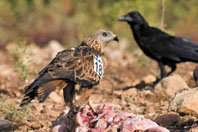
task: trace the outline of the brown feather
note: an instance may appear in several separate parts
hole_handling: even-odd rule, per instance
[[[63,85],[62,89],[66,84],[63,80],[53,80],[55,81],[51,81],[40,86],[37,91],[37,95],[39,102],[44,102],[45,100],[51,92],[55,90],[56,88],[61,86],[62,85]]]
[[[79,46],[61,51],[56,56],[44,69],[39,72],[39,77],[31,84],[25,89],[25,95],[21,104],[22,105],[28,104],[33,98],[38,97],[39,102],[44,102],[48,95],[58,87],[64,88],[63,89],[65,102],[70,102],[71,105],[72,103],[75,92],[75,84],[79,84],[83,87],[91,87],[100,83],[101,78],[94,70],[94,56],[99,56],[102,58],[103,64],[103,72],[107,66],[107,62],[103,52],[103,46],[107,43],[114,39],[115,35],[112,32],[108,31],[108,34],[111,34],[110,38],[105,40],[105,38],[99,39],[103,35],[101,34],[107,31],[103,30],[99,30],[90,37],[85,38]]]

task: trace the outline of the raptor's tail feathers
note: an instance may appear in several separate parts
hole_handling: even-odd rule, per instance
[[[40,86],[45,83],[53,80],[53,79],[50,75],[49,73],[44,73],[46,74],[41,75],[28,86],[25,87],[25,94],[29,92],[30,91],[31,91],[35,88],[39,86]]]
[[[39,103],[43,103],[52,91],[53,91],[58,87],[60,87],[64,84],[66,83],[62,80],[55,80],[44,84],[39,87],[37,91],[37,95],[39,102]]]
[[[20,105],[21,106],[23,106],[31,102],[31,100],[32,100],[36,97],[38,97],[38,99],[40,103],[44,102],[46,98],[47,98],[50,93],[56,89],[56,87],[60,86],[64,83],[66,83],[62,80],[53,80],[50,78],[47,79],[45,75],[42,79],[42,77],[37,79],[31,84],[25,88],[25,96],[24,96],[22,101]]]

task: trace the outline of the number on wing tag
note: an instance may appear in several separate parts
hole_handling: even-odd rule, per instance
[[[94,70],[98,75],[101,79],[103,76],[103,65],[102,58],[99,56],[94,56]]]

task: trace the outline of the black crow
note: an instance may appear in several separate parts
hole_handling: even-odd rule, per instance
[[[197,44],[192,41],[185,38],[177,37],[168,34],[164,32],[157,28],[149,26],[148,22],[147,22],[141,14],[137,11],[132,11],[121,17],[117,20],[122,21],[124,21],[128,23],[132,30],[135,40],[144,53],[151,58],[157,61],[160,68],[161,73],[161,77],[154,82],[153,85],[157,84],[158,82],[172,73],[176,70],[176,65],[177,63],[189,61],[194,62],[198,62],[198,44]],[[166,72],[165,68],[165,64],[171,68],[170,72]]]

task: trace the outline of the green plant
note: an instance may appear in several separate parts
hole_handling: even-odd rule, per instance
[[[126,24],[122,24],[117,22],[117,18],[122,15],[132,10],[138,10],[146,19],[150,25],[160,27],[160,20],[163,12],[162,7],[161,1],[151,0],[83,0],[60,0],[62,1],[46,0],[0,0],[0,46],[7,44],[9,42],[15,42],[21,40],[25,40],[28,42],[34,42],[37,44],[43,45],[50,41],[50,40],[55,39],[67,46],[78,43],[84,38],[86,34],[90,34],[100,28],[106,28],[112,30],[120,36],[125,37],[129,32],[126,28]],[[186,25],[197,25],[198,19],[197,15],[198,11],[196,7],[198,0],[166,0],[165,4],[166,10],[164,15],[164,19],[165,31],[169,30],[176,31],[179,23],[183,22],[185,23],[181,26]],[[187,24],[188,17],[192,17],[195,16],[194,20],[191,24]],[[184,32],[187,30],[181,30]]]
[[[30,68],[34,63],[32,56],[34,55],[33,49],[33,45],[28,45],[24,42],[21,42],[17,45],[8,45],[6,48],[11,54],[12,59],[14,63],[14,71],[20,75],[24,80],[26,80],[28,76],[28,74],[33,74],[34,72],[35,71],[31,68]]]
[[[14,122],[20,123],[21,124],[26,122],[24,121],[27,121],[30,115],[31,111],[31,105],[29,105],[22,107],[22,108],[18,106],[14,100],[2,98],[0,100],[0,112],[1,118],[10,120]]]
[[[138,58],[135,62],[134,64],[139,67],[144,67],[148,65],[149,64],[149,60],[148,57],[147,57],[144,55],[143,55],[139,57]]]

